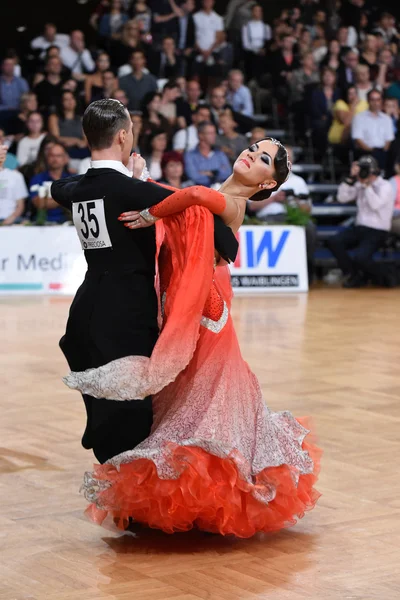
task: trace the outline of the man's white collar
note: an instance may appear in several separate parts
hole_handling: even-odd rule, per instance
[[[91,162],[91,168],[106,168],[113,169],[131,178],[133,174],[122,162],[115,160],[96,160]]]

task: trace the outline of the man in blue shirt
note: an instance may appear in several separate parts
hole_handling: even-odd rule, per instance
[[[188,178],[196,184],[210,187],[211,185],[222,183],[231,173],[231,168],[228,157],[222,151],[214,149],[216,141],[216,127],[210,122],[201,122],[198,127],[199,145],[193,150],[186,152],[184,156],[185,164],[185,170]]]
[[[243,85],[244,79],[243,73],[239,69],[234,69],[229,72],[228,81],[227,102],[232,106],[233,110],[249,117],[253,117],[254,113],[254,107],[251,92],[247,86]]]
[[[61,144],[55,143],[49,148],[47,156],[47,163],[48,167],[47,171],[39,173],[31,179],[29,187],[32,205],[38,210],[36,221],[40,221],[54,223],[63,223],[71,218],[62,207],[57,203],[53,199],[50,195],[50,189],[51,183],[58,180],[69,176],[70,174],[67,169],[69,158],[65,149]]]
[[[5,58],[2,62],[0,81],[0,111],[15,111],[19,110],[21,94],[29,91],[29,87],[27,81],[23,78],[14,76],[15,58]]]

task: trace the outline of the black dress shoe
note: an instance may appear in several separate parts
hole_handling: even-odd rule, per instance
[[[368,286],[368,282],[365,278],[363,274],[358,273],[355,275],[350,277],[343,282],[343,287],[348,289],[355,288],[360,288]]]

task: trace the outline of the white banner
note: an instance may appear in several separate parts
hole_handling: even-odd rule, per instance
[[[75,228],[68,226],[53,226],[45,227],[15,226],[0,228],[0,294],[48,294],[73,295],[83,280],[86,269],[86,263]],[[304,229],[297,227],[273,226],[269,227],[257,226],[248,227],[244,226],[239,233],[240,249],[235,265],[231,267],[232,283],[236,293],[305,292],[308,288]]]

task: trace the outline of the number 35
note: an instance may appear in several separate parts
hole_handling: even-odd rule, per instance
[[[95,202],[86,202],[85,205],[81,203],[79,203],[77,210],[80,216],[82,225],[81,232],[84,238],[87,239],[89,238],[89,231],[94,238],[99,237],[100,229],[98,220],[96,216],[91,210],[95,210]],[[94,223],[95,229],[94,229],[88,225],[92,222]],[[86,215],[85,212],[85,206],[86,204]]]

